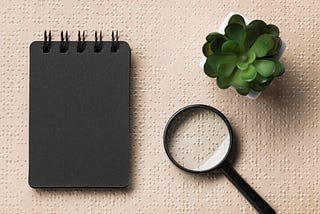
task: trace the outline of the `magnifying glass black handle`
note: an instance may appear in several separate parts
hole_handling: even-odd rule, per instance
[[[254,207],[259,213],[264,214],[271,214],[275,213],[275,210],[262,198],[261,198],[255,190],[228,164],[222,164],[221,168],[224,174],[245,197]]]

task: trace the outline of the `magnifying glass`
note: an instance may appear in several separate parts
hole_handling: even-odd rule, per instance
[[[170,160],[179,168],[187,172],[194,173],[205,173],[219,168],[223,173],[236,187],[253,206],[260,213],[271,214],[275,212],[271,206],[234,170],[227,161],[228,156],[234,143],[232,128],[226,117],[219,111],[211,106],[197,104],[193,105],[187,106],[177,111],[169,120],[164,131],[164,148]]]

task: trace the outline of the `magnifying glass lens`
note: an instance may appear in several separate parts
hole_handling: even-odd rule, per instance
[[[211,110],[198,107],[200,108],[191,108],[179,113],[173,117],[167,128],[167,151],[175,162],[183,168],[196,172],[207,171],[217,166],[225,159],[229,152],[231,145],[231,136],[228,127],[226,123],[219,114]]]
[[[232,129],[230,124],[225,116],[219,111],[212,107],[204,105],[190,105],[181,109],[171,117],[166,126],[164,133],[164,146],[167,154],[170,159],[175,165],[184,170],[190,172],[207,172],[219,166],[224,175],[230,180],[247,199],[257,210],[260,213],[267,214],[276,213],[273,209],[231,166],[226,162],[224,162],[230,151],[233,142]]]

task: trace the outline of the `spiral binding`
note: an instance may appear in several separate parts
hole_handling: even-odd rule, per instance
[[[102,49],[102,44],[103,46],[102,39],[102,33],[100,30],[99,41],[98,40],[97,31],[95,31],[95,39],[94,52],[100,52]]]
[[[60,47],[60,52],[63,53],[67,52],[69,47],[69,38],[68,31],[65,32],[61,31],[60,38],[61,36]],[[52,40],[51,31],[47,32],[45,29],[44,33],[43,50],[44,53],[49,53],[52,45]],[[98,53],[102,51],[103,47],[102,36],[102,31],[99,32],[99,37],[97,31],[95,31],[94,52]],[[81,53],[85,50],[86,44],[85,35],[85,31],[83,31],[81,36],[81,34],[79,30],[78,32],[77,51],[77,52]],[[111,38],[111,52],[113,52],[114,53],[118,51],[119,47],[119,35],[117,30],[116,32],[112,31]]]
[[[61,31],[61,39],[60,48],[60,52],[63,53],[67,52],[69,40],[68,36],[68,32],[66,31],[65,35],[65,39],[64,41],[63,31]]]
[[[118,31],[116,31],[116,36],[114,36],[114,31],[112,31],[112,41],[111,48],[111,52],[117,52],[119,44],[118,39],[119,38]]]
[[[84,51],[85,47],[85,31],[83,31],[82,36],[82,41],[81,38],[80,31],[78,31],[78,41],[77,48],[77,52],[81,52],[80,53]]]
[[[45,29],[44,34],[44,38],[43,51],[44,53],[48,53],[50,51],[51,45],[51,31],[49,31],[49,35],[48,37],[47,32]],[[48,38],[49,36],[49,40]]]

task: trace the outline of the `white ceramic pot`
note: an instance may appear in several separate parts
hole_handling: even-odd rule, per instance
[[[232,15],[237,14],[239,13],[235,13],[231,12],[225,18],[219,27],[216,31],[217,32],[223,34],[224,34],[224,30],[225,28],[228,24],[228,22]],[[245,97],[247,97],[251,99],[255,99],[258,98],[261,93],[262,92],[259,92],[251,90]],[[282,40],[282,45],[280,49],[279,53],[277,56],[277,57],[279,60],[282,56],[286,46],[284,42]],[[199,65],[202,69],[203,70],[205,62],[206,62],[206,57],[203,55],[200,61],[200,63]],[[240,15],[243,17],[247,25],[248,24],[252,21],[251,20],[245,17],[240,14],[238,15]],[[235,90],[233,87],[231,88]]]

